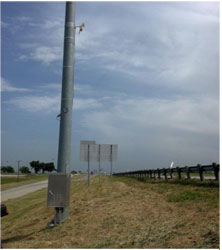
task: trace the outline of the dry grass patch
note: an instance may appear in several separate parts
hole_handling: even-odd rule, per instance
[[[120,178],[113,178],[112,181],[104,175],[100,186],[96,177],[92,179],[90,188],[87,187],[87,181],[77,182],[72,183],[71,190],[71,199],[69,213],[69,218],[65,223],[58,227],[51,229],[46,229],[46,224],[53,218],[53,209],[46,208],[46,189],[6,203],[8,207],[10,215],[2,218],[2,236],[4,248],[219,248],[219,196],[217,187],[200,187],[189,185],[170,184],[160,183],[157,184],[140,182],[134,179]],[[180,197],[180,192],[188,192],[188,197],[191,192],[207,193],[209,195],[201,196],[201,199],[169,200],[169,196],[174,194]]]

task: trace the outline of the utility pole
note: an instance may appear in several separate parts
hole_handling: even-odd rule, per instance
[[[88,144],[88,188],[90,185],[90,144]]]
[[[111,168],[110,175],[110,179],[112,179],[112,157],[113,159],[112,152],[113,154],[112,149],[112,145],[110,145],[110,153],[111,159],[110,157]]]
[[[98,150],[99,160],[98,158],[99,164],[99,170],[98,168],[99,172],[98,170],[99,181],[99,185],[101,181],[100,178],[100,143],[98,146]]]
[[[75,2],[66,2],[65,26],[64,39],[63,67],[62,86],[61,102],[60,123],[59,141],[58,154],[57,173],[64,173],[68,174],[70,171],[70,158],[71,146],[72,124],[72,111],[73,101],[74,79],[74,58],[75,36]],[[63,222],[67,219],[68,215],[68,206],[63,208],[55,208],[55,217],[54,222],[57,223]]]
[[[21,160],[19,160],[17,161],[18,165],[18,169],[17,178],[17,182],[19,182],[19,174],[20,164]]]

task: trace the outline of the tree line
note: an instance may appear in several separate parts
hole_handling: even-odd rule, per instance
[[[46,163],[37,161],[33,161],[29,163],[32,169],[33,169],[36,174],[41,171],[43,173],[47,171],[47,172],[51,172],[56,170],[56,169],[53,162],[50,162]],[[11,166],[2,166],[1,168],[1,172],[4,173],[14,173],[15,171],[13,167]],[[26,174],[31,173],[30,169],[27,166],[23,166],[19,168],[19,171],[24,174]]]
[[[46,163],[37,161],[33,161],[29,163],[31,167],[32,168],[33,168],[36,174],[40,171],[42,171],[42,173],[46,172],[44,171],[51,172],[55,170],[56,170],[53,162]]]

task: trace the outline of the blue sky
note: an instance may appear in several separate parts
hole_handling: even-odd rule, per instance
[[[73,121],[72,132],[72,151],[71,169],[86,171],[87,164],[79,161],[80,140],[94,140],[98,143],[119,144],[118,160],[114,165],[114,172],[129,170],[168,167],[172,161],[179,166],[211,163],[219,160],[219,2],[76,2],[76,25],[85,22],[86,28],[81,34],[76,33]],[[62,71],[65,2],[1,2],[1,46],[2,51],[1,66],[1,138],[2,144],[1,157],[2,165],[16,165],[16,160],[22,160],[24,165],[33,160],[48,161],[57,160],[59,124],[55,117],[60,113],[60,98]],[[109,164],[103,163],[102,167],[108,172]],[[91,168],[98,168],[95,163]]]

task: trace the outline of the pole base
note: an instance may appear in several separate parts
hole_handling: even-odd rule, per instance
[[[68,216],[68,207],[64,207],[59,208],[55,208],[55,216],[53,220],[46,224],[48,225],[45,227],[50,228],[52,228],[58,226],[66,220]]]

